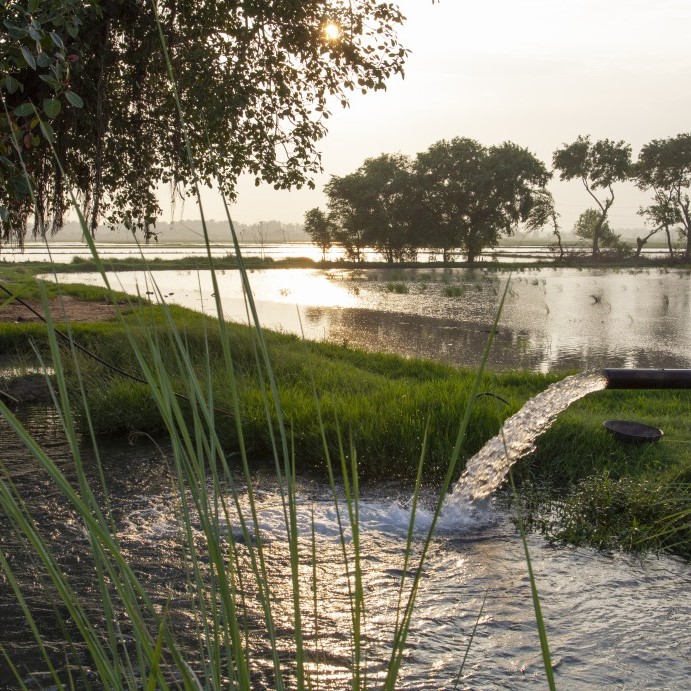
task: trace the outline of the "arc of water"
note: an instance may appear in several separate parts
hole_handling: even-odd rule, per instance
[[[491,439],[467,462],[465,470],[447,500],[447,504],[474,502],[488,497],[503,483],[512,465],[520,458],[533,450],[536,438],[550,427],[558,415],[572,403],[590,393],[607,388],[608,381],[603,370],[595,370],[573,375],[553,384],[530,400],[515,414],[505,421],[499,434]]]

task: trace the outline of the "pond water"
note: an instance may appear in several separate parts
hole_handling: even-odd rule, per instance
[[[687,564],[668,558],[640,558],[581,549],[551,548],[535,535],[528,538],[553,657],[557,687],[572,689],[619,688],[679,689],[687,687],[691,672],[691,575]],[[505,510],[497,501],[475,511],[444,520],[429,552],[398,689],[453,689],[473,627],[479,622],[459,684],[461,689],[546,688],[522,544]],[[193,659],[199,641],[186,594],[176,496],[159,448],[142,440],[134,445],[111,441],[104,459],[119,541],[155,603],[170,606],[170,619],[185,650]],[[298,519],[303,552],[302,589],[305,600],[305,631],[313,630],[309,525],[314,517],[318,576],[319,646],[309,663],[318,688],[346,688],[350,656],[348,587],[329,488],[309,478],[299,480]],[[406,540],[410,492],[406,487],[383,485],[363,493],[360,509],[361,549],[366,612],[364,636],[369,683],[374,686],[381,680],[390,647]],[[96,623],[102,621],[84,532],[50,482],[27,461],[25,450],[0,422],[4,467],[32,508],[32,512]],[[257,469],[254,479],[261,530],[267,547],[280,640],[290,647],[290,590],[286,574],[287,549],[279,496],[271,473]],[[26,596],[58,665],[65,666],[62,633],[53,621],[53,609],[19,539],[0,518],[0,546],[20,575]],[[6,581],[0,578],[1,643],[33,689],[45,680],[44,667]],[[25,414],[26,426],[69,476],[73,467],[56,418],[41,408]],[[270,661],[265,659],[254,680],[254,688],[271,688]],[[262,631],[250,625],[250,648],[262,660]],[[0,662],[0,689],[17,688],[4,661]],[[416,549],[431,517],[424,507],[419,513]],[[257,606],[246,581],[248,617],[252,623]],[[86,452],[86,471],[94,488],[99,482]],[[231,515],[229,530],[237,531],[236,516]],[[125,641],[129,633],[127,621],[121,621]],[[314,637],[306,636],[307,648],[313,651]],[[240,484],[241,507],[246,495]]]
[[[368,349],[436,359],[455,365],[477,366],[507,281],[505,271],[458,269],[334,270],[302,269],[253,270],[249,277],[263,327]],[[691,366],[691,270],[585,270],[556,268],[526,270],[513,274],[489,365],[496,369],[524,368],[542,372],[592,369],[602,367],[667,367],[686,368]],[[166,301],[215,314],[210,277],[206,272],[164,270],[153,273],[157,286]],[[225,317],[234,321],[246,321],[246,310],[238,271],[221,271],[218,277]],[[113,285],[133,294],[155,290],[145,272],[119,272],[110,276]],[[95,273],[61,275],[62,282],[101,284],[101,278]]]
[[[97,246],[99,254],[104,261],[111,259],[123,259],[144,256],[148,259],[178,259],[186,257],[207,257],[207,249],[201,244],[154,244],[141,246],[134,243],[102,243]],[[28,243],[22,248],[4,247],[0,248],[0,260],[12,262],[35,261],[55,261],[69,263],[73,258],[90,259],[92,255],[90,249],[82,242],[66,242],[50,244],[50,255],[43,243]],[[317,262],[322,259],[322,252],[317,246],[307,243],[242,243],[241,248],[243,256],[279,260],[290,258],[307,258]],[[522,261],[531,262],[540,259],[549,259],[554,256],[546,246],[500,249],[486,253],[485,258],[492,261]],[[213,257],[225,257],[234,254],[234,247],[229,243],[212,243],[211,252]],[[345,259],[343,248],[333,247],[327,253],[326,257],[330,262]],[[364,258],[373,261],[381,261],[381,256],[370,248],[364,251]],[[436,255],[424,251],[419,253],[418,260],[425,262],[437,259]]]
[[[615,688],[685,689],[691,676],[691,574],[687,563],[664,557],[639,557],[549,546],[537,535],[528,538],[552,652],[557,687],[572,689]],[[445,513],[428,557],[398,689],[453,688],[475,622],[479,624],[459,684],[462,689],[541,688],[546,687],[524,555],[508,509],[501,496],[472,511],[461,505]],[[623,366],[691,367],[691,274],[687,271],[582,271],[567,269],[523,271],[512,278],[491,364],[498,368],[527,367],[541,371]],[[505,284],[506,275],[483,270],[371,270],[361,271],[283,270],[253,271],[250,278],[263,325],[322,339],[476,366]],[[102,453],[121,544],[157,604],[172,602],[171,619],[184,648],[193,656],[199,640],[186,594],[176,496],[159,448],[142,441],[135,445],[109,440]],[[343,689],[349,678],[350,607],[339,533],[329,488],[312,478],[299,478],[298,518],[303,549],[302,577],[306,631],[314,627],[311,611],[310,525],[314,514],[318,578],[319,650],[309,657],[320,688]],[[369,682],[375,687],[382,677],[390,648],[407,534],[411,489],[398,484],[364,489],[360,509],[361,550],[366,608],[365,641]],[[26,459],[26,452],[0,421],[0,445],[4,467],[24,496],[78,591],[90,599],[95,591],[84,533],[53,487]],[[291,648],[290,589],[286,573],[287,549],[278,489],[271,473],[257,468],[254,477],[262,536],[266,542],[282,646]],[[43,666],[6,581],[0,579],[1,643],[32,684],[41,686]],[[64,660],[61,632],[53,622],[53,611],[19,540],[0,517],[0,546],[16,566],[25,568],[22,583],[58,661]],[[211,283],[205,273],[161,271],[154,275],[164,299],[200,310],[214,311]],[[70,475],[72,464],[55,418],[45,410],[25,411],[29,430]],[[227,271],[218,276],[226,317],[244,322],[245,306],[237,272]],[[260,661],[255,688],[272,688],[263,630],[250,627],[250,646]],[[114,284],[132,293],[153,291],[149,276],[135,272],[113,275]],[[419,551],[433,497],[428,495],[418,517],[414,549]],[[0,689],[17,687],[4,662],[0,660]],[[93,283],[100,280],[95,274],[63,276],[60,280]],[[247,615],[253,623],[259,616],[250,590]],[[227,529],[235,534],[238,516],[232,515]],[[90,480],[96,486],[96,470],[88,465]],[[102,619],[94,600],[88,609]],[[246,491],[240,486],[242,507]]]

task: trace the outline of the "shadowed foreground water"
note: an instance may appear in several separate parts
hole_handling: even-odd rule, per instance
[[[540,537],[528,537],[553,655],[557,687],[572,689],[615,688],[683,689],[691,676],[691,576],[687,564],[668,558],[645,558],[547,546]],[[545,688],[545,682],[526,569],[519,537],[500,503],[491,503],[485,508],[445,515],[425,566],[412,630],[398,689],[452,688],[484,596],[487,600],[460,682],[461,689]],[[177,517],[179,500],[159,449],[141,439],[136,445],[113,441],[102,449],[118,533],[124,551],[152,599],[161,606],[169,602],[171,623],[192,661],[199,640],[183,567],[184,542]],[[315,688],[342,689],[348,684],[350,658],[350,610],[347,581],[333,503],[328,487],[304,477],[298,484],[304,629],[309,668]],[[380,486],[363,492],[360,514],[366,616],[364,640],[368,681],[374,687],[382,678],[389,654],[406,540],[409,489],[398,486]],[[104,627],[85,532],[50,483],[27,459],[24,449],[1,424],[0,431],[4,467],[17,485],[97,626]],[[293,644],[288,556],[280,499],[272,472],[257,470],[254,477],[261,532],[266,544],[280,647],[289,660]],[[64,668],[64,635],[54,621],[53,606],[65,610],[51,602],[25,547],[2,519],[0,545],[17,572],[58,667]],[[28,682],[38,685],[46,681],[45,668],[6,581],[0,579],[0,642]],[[251,578],[245,581],[250,646],[259,663],[253,682],[255,688],[272,688],[270,662],[258,604],[252,596]],[[70,476],[72,464],[54,418],[39,408],[25,419],[33,434]],[[317,638],[312,599],[311,527],[314,519],[317,562]],[[414,548],[417,553],[431,515],[423,508],[419,514]],[[0,664],[0,688],[17,688],[3,660]],[[132,628],[122,619],[123,644],[127,647]],[[240,537],[236,515],[225,528]],[[87,464],[91,485],[97,487],[94,466]],[[76,655],[89,668],[82,646],[76,645]],[[346,520],[344,530],[350,551],[350,530]],[[241,506],[246,507],[246,494],[240,485]]]

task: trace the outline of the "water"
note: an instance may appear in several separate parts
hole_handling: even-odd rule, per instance
[[[97,246],[99,254],[104,261],[144,256],[148,259],[177,259],[187,257],[207,257],[207,249],[195,239],[195,243],[166,243],[164,234],[162,242],[143,246],[125,242],[99,242]],[[10,246],[0,247],[0,260],[11,262],[38,261],[55,261],[69,263],[75,257],[89,260],[92,256],[90,249],[82,242],[51,242],[49,255],[43,242],[26,242],[23,249]],[[322,259],[322,251],[313,244],[296,242],[274,243],[240,243],[243,256],[278,260],[290,258],[308,258],[316,262]],[[529,263],[551,260],[556,256],[546,245],[516,247],[500,247],[484,252],[479,259],[494,263]],[[212,257],[225,257],[235,252],[231,242],[215,242],[211,244]],[[345,259],[344,249],[334,246],[327,253],[326,258],[331,262]],[[417,258],[419,262],[439,261],[439,255],[426,251],[420,251]],[[365,261],[381,261],[382,257],[372,248],[365,248],[363,253]],[[667,249],[643,249],[643,254],[650,257],[667,256]],[[465,259],[464,255],[458,254],[454,256],[459,262]]]
[[[399,688],[452,688],[484,596],[488,597],[460,684],[467,688],[543,688],[545,683],[522,546],[501,500],[490,499],[471,509],[466,498],[484,496],[504,477],[508,463],[530,448],[533,440],[569,402],[603,386],[602,376],[592,373],[570,378],[537,397],[505,425],[505,439],[491,441],[469,465],[468,475],[447,503],[426,564]],[[687,564],[668,558],[642,558],[547,546],[539,536],[528,536],[559,687],[573,689],[610,688],[685,688],[691,675],[689,616],[691,612],[691,576]],[[525,318],[531,340],[545,322],[555,328],[555,340],[581,339],[573,359],[643,367],[643,350],[656,366],[689,366],[689,272],[625,274],[552,270],[531,272],[514,283],[500,331],[505,354],[517,349],[516,324]],[[376,333],[392,350],[388,325],[400,322],[400,333],[438,344],[439,330],[464,347],[474,339],[461,336],[475,329],[483,338],[502,284],[497,276],[457,271],[438,273],[448,281],[402,279],[385,272],[254,272],[252,283],[262,310],[275,313],[281,329],[299,305],[308,324],[345,323],[349,343]],[[104,457],[120,542],[155,603],[171,603],[171,623],[184,648],[192,658],[199,638],[185,588],[184,553],[177,513],[178,500],[158,447],[109,442]],[[322,688],[343,689],[349,678],[350,605],[335,513],[328,488],[313,479],[300,478],[298,511],[302,554],[300,573],[310,670]],[[361,506],[362,558],[366,605],[365,644],[369,683],[381,682],[390,649],[410,511],[409,489],[395,484],[364,491]],[[0,430],[4,464],[23,494],[95,621],[100,621],[84,532],[49,482],[37,476],[22,447]],[[291,590],[287,572],[287,548],[278,488],[271,474],[256,470],[260,531],[266,544],[281,650],[291,651]],[[0,607],[3,618],[0,641],[30,681],[42,680],[42,665],[6,582],[0,580]],[[60,665],[64,643],[35,570],[23,562],[25,550],[14,534],[0,524],[0,547],[22,571],[22,584]],[[209,287],[193,272],[156,276],[167,299],[189,298],[200,310],[212,305]],[[250,648],[259,661],[255,687],[271,688],[270,667],[257,603],[249,586],[248,617]],[[33,433],[69,473],[71,461],[53,418],[39,410],[27,419]],[[314,652],[309,525],[314,515],[317,550],[319,650]],[[240,318],[241,294],[233,292],[237,274],[231,271],[221,289],[229,318]],[[435,497],[425,495],[416,523],[414,550],[418,554]],[[572,361],[557,348],[535,368],[557,369]],[[0,664],[0,689],[16,686]],[[222,527],[239,537],[236,514]],[[141,275],[132,277],[130,291],[147,287]],[[387,287],[394,282],[406,283],[408,292],[399,294]],[[589,350],[597,334],[605,345],[598,351]],[[241,489],[241,510],[246,511],[246,493]],[[96,485],[95,469],[88,467],[91,482]],[[345,525],[345,538],[350,549],[350,527]],[[195,540],[203,539],[198,525],[194,526]],[[335,307],[347,296],[350,307]],[[456,297],[447,287],[463,288]],[[514,434],[528,424],[529,434]],[[630,317],[622,327],[622,310]]]
[[[456,365],[477,367],[508,276],[504,273],[464,269],[331,270],[289,269],[251,272],[250,279],[262,326],[322,340],[373,350],[434,359]],[[618,271],[614,270],[538,269],[513,276],[488,366],[495,369],[528,369],[541,372],[595,369],[605,367],[691,368],[691,273],[687,270]],[[166,301],[215,314],[210,276],[192,271],[155,271],[155,280]],[[247,317],[238,271],[224,271],[218,275],[225,317],[243,323]],[[121,272],[112,275],[113,285],[134,294],[153,289],[144,272]],[[60,281],[101,284],[97,274],[71,274],[60,277]]]
[[[578,549],[551,548],[539,536],[528,536],[559,688],[578,689],[609,688],[685,689],[691,674],[691,574],[686,563],[666,558],[643,558]],[[426,564],[398,689],[452,689],[483,599],[487,599],[460,683],[461,689],[545,688],[545,682],[522,545],[504,507],[496,500],[473,512],[465,511],[443,519]],[[124,441],[110,441],[103,456],[119,541],[155,604],[170,605],[170,622],[192,662],[199,638],[186,588],[177,494],[161,453],[168,457],[170,451],[142,440],[133,446]],[[311,478],[298,478],[298,515],[302,558],[300,572],[308,662],[318,688],[341,689],[348,685],[350,609],[338,527],[329,488]],[[383,676],[392,636],[410,511],[410,488],[391,484],[364,491],[360,509],[361,551],[366,609],[364,642],[369,683],[375,688]],[[103,624],[84,531],[55,489],[27,458],[23,448],[0,422],[3,462],[29,506],[97,627]],[[278,488],[271,472],[257,468],[254,477],[261,533],[265,543],[281,650],[291,650],[291,592],[287,566],[287,548]],[[0,546],[18,572],[29,603],[59,667],[64,668],[62,631],[54,624],[52,607],[18,537],[0,520]],[[7,583],[0,578],[0,643],[18,664],[25,679],[40,683],[44,667]],[[55,416],[37,408],[24,416],[31,432],[70,477],[75,473]],[[254,688],[271,688],[271,673],[257,604],[249,578],[245,581],[250,647],[259,662]],[[319,648],[315,651],[310,528],[313,515],[317,548]],[[413,550],[418,555],[435,496],[425,495],[418,515]],[[3,661],[0,665],[0,689],[17,687]],[[98,487],[95,469],[85,448],[86,472],[93,487]],[[239,536],[237,515],[233,512],[223,528]],[[246,512],[246,491],[238,481],[241,510]],[[125,618],[120,618],[126,646],[131,630]],[[352,548],[347,520],[344,527],[347,550]],[[194,538],[203,544],[199,526],[194,524]],[[78,645],[76,654],[89,663]]]
[[[494,493],[505,480],[511,467],[518,459],[534,450],[537,437],[548,429],[560,413],[572,403],[590,393],[607,388],[607,379],[602,371],[592,371],[570,376],[553,384],[524,404],[520,410],[504,422],[500,433],[488,441],[467,463],[464,471],[447,502],[446,510],[450,512],[457,503],[464,507],[469,501],[483,500]]]

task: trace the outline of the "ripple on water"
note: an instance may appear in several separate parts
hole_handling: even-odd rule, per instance
[[[538,535],[528,537],[559,687],[573,689],[617,687],[684,689],[690,677],[691,576],[687,564],[669,558],[635,558],[620,554],[606,555],[591,550],[548,547]],[[521,542],[504,510],[487,501],[480,510],[459,509],[459,520],[443,516],[441,532],[433,539],[423,571],[406,655],[401,671],[399,688],[452,688],[474,627],[478,625],[461,678],[461,686],[477,689],[545,687],[539,645]],[[155,603],[169,608],[171,623],[191,660],[198,650],[199,638],[187,586],[182,533],[178,528],[177,499],[157,450],[144,445],[103,448],[122,547]],[[298,520],[300,528],[300,585],[304,600],[304,627],[310,667],[319,671],[319,688],[340,689],[347,685],[350,661],[351,588],[354,569],[351,533],[345,504],[340,503],[349,561],[345,564],[330,489],[311,480],[298,481]],[[411,584],[435,497],[423,495],[409,561],[404,560],[410,507],[405,487],[363,493],[359,504],[361,556],[365,609],[363,642],[372,686],[381,681],[390,652],[402,579]],[[59,495],[26,474],[16,481],[47,533],[64,569],[97,623],[102,620],[83,533]],[[257,493],[257,505],[272,590],[272,599],[282,650],[294,645],[289,555],[278,487],[262,477],[262,491]],[[41,672],[42,664],[7,584],[0,582],[0,643],[29,672]],[[270,667],[255,588],[249,575],[244,581],[251,648],[260,660],[256,683],[270,687]],[[49,627],[50,609],[39,583],[30,570],[20,578],[29,602],[42,614],[41,625],[60,651],[59,627]],[[19,569],[24,563],[21,545],[9,531],[0,531],[1,547]],[[69,457],[46,426],[36,423],[36,435],[44,434],[64,467],[69,467]],[[319,648],[315,650],[312,567],[317,569]],[[311,518],[314,516],[317,565],[312,565]],[[0,689],[13,687],[0,666]],[[240,562],[246,565],[248,546],[239,544]],[[96,487],[94,468],[86,468]],[[230,528],[235,533],[236,523],[231,513]]]

